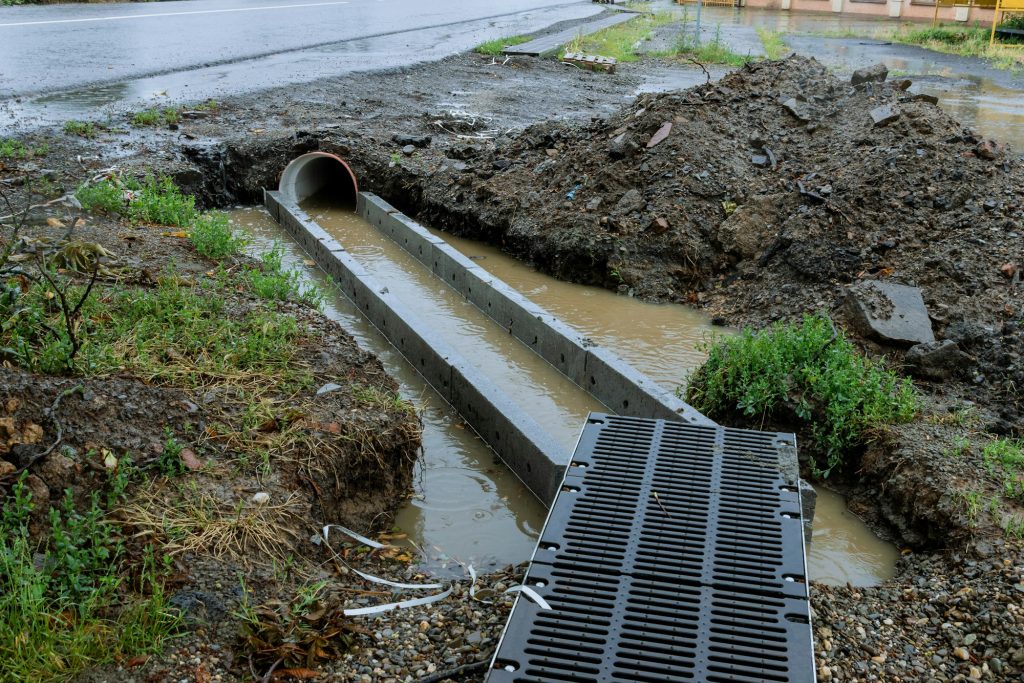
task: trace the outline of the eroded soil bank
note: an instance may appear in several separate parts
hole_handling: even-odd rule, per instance
[[[553,63],[465,55],[400,73],[374,76],[363,82],[320,82],[295,100],[294,93],[276,92],[197,114],[176,129],[151,133],[109,131],[92,141],[57,138],[48,156],[11,165],[4,177],[53,169],[52,180],[73,187],[84,175],[75,156],[93,172],[111,165],[167,172],[211,206],[258,199],[292,157],[315,148],[340,153],[354,166],[362,186],[436,227],[485,240],[562,278],[605,286],[630,295],[702,306],[730,324],[759,326],[822,309],[846,325],[843,303],[847,285],[865,279],[893,280],[921,287],[936,337],[957,344],[950,364],[915,369],[924,400],[920,419],[882,434],[837,484],[853,497],[852,507],[908,549],[895,577],[877,589],[812,587],[820,676],[827,680],[1014,680],[1024,669],[1024,581],[1020,534],[1021,507],[989,465],[984,452],[996,437],[1020,438],[1022,359],[1020,263],[1024,248],[1020,198],[1024,174],[1017,152],[977,138],[926,100],[908,97],[901,83],[870,83],[855,89],[805,58],[749,66],[714,84],[632,100],[644,66],[628,66],[615,75],[581,73]],[[445,642],[474,636],[457,647],[476,647],[499,627],[501,611],[463,603],[473,624],[484,613],[492,631],[432,620],[377,632],[376,652],[388,652],[389,638]],[[851,330],[867,351],[900,361],[906,349],[868,340]],[[365,680],[389,680],[369,663]],[[399,681],[410,674],[404,659],[396,668]],[[870,112],[889,106],[877,125]]]

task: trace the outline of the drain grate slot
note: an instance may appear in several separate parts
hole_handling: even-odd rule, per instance
[[[735,683],[762,681],[813,682],[814,669],[798,486],[784,474],[795,455],[794,436],[615,416],[591,415],[539,541],[526,581],[552,608],[544,611],[527,598],[517,599],[487,683],[727,681]]]

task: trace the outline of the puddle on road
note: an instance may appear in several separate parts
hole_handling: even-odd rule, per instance
[[[812,543],[807,555],[808,570],[812,580],[829,585],[840,585],[867,586],[876,585],[894,574],[899,552],[895,546],[881,540],[859,519],[848,510],[845,499],[837,493],[819,487],[814,522]]]
[[[376,353],[401,386],[402,395],[419,405],[424,425],[423,455],[417,465],[414,496],[398,513],[395,524],[434,559],[427,568],[439,574],[463,572],[450,557],[485,570],[529,559],[546,514],[543,507],[394,349],[343,296],[327,296],[324,313],[344,326],[362,347]],[[704,314],[684,307],[650,304],[600,289],[563,282],[543,274],[487,245],[433,231],[494,275],[592,340],[608,347],[667,388],[674,388],[704,357],[696,346],[714,331]],[[350,212],[309,210],[319,223],[396,293],[415,296],[416,311],[447,325],[461,340],[460,352],[472,354],[478,364],[490,350],[502,353],[509,336],[466,345],[464,336],[493,325],[467,301],[444,294],[443,285],[402,249]],[[822,489],[814,526],[814,542],[808,553],[808,573],[813,580],[839,584],[874,585],[891,575],[898,552],[846,511],[842,498]],[[322,283],[327,281],[321,270],[307,266],[307,257],[262,209],[243,209],[231,212],[232,224],[254,237],[253,252],[266,251],[276,239],[285,243],[285,264]],[[544,399],[545,410],[552,410],[552,397],[584,393],[574,387],[565,388],[560,375],[515,341],[529,356],[498,365],[505,386],[531,386],[519,393],[547,392],[542,365],[556,375],[554,393]],[[572,410],[556,405],[558,412],[544,418],[557,438],[567,439],[566,449],[571,451],[587,410],[603,409],[590,400],[576,398]]]

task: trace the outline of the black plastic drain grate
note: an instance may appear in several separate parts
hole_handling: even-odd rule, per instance
[[[552,607],[545,610],[526,597],[518,600],[500,644],[487,683],[708,681],[712,682],[815,681],[798,482],[791,479],[795,457],[795,436],[603,415],[590,416],[538,544],[526,583]]]

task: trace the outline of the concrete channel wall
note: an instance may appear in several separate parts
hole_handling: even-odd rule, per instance
[[[552,503],[571,455],[505,393],[438,336],[437,332],[370,275],[335,239],[318,226],[299,206],[279,192],[266,191],[265,204],[272,216],[339,285],[343,292],[442,397],[447,400],[485,442],[546,506]],[[375,195],[360,192],[356,211],[406,250],[539,355],[614,412],[625,415],[662,418],[707,425],[715,423],[665,391],[609,351],[586,345],[570,328],[523,297]]]
[[[445,242],[374,194],[361,191],[357,199],[357,213],[401,246],[430,270],[571,380],[615,413],[628,416],[674,420],[711,426],[715,423],[638,371],[609,350],[586,342],[568,326],[521,295]]]
[[[467,422],[539,500],[549,507],[554,498],[570,454],[498,387],[464,359],[438,336],[436,331],[392,295],[382,283],[374,279],[341,245],[314,222],[304,211],[277,192],[269,192],[265,192],[265,205],[274,218],[335,281],[360,311],[414,367],[420,374]]]

